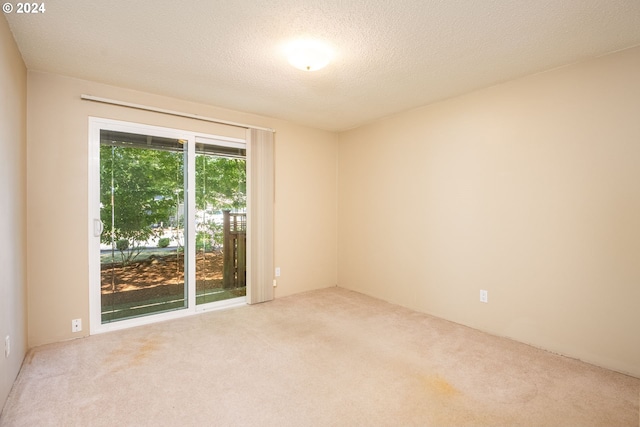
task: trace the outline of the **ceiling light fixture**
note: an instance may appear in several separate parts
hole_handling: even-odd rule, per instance
[[[308,71],[315,71],[327,66],[333,56],[333,52],[331,48],[322,42],[315,40],[299,40],[289,43],[285,49],[290,64],[301,70]]]

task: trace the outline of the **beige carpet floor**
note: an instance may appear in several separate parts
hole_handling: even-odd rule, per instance
[[[29,353],[0,418],[1,426],[635,426],[639,425],[640,380],[478,331],[339,288],[331,288],[278,299],[269,303],[216,312],[35,348]]]

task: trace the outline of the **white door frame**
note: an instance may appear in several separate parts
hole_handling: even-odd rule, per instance
[[[89,237],[88,241],[90,329],[90,334],[100,333],[192,315],[203,311],[227,308],[246,304],[246,296],[200,305],[196,304],[195,256],[187,257],[185,284],[188,288],[187,308],[102,324],[101,315],[100,256],[100,236],[102,229],[100,218],[100,179],[99,175],[100,155],[100,130],[105,129],[168,138],[187,140],[187,189],[186,193],[187,211],[189,218],[195,214],[195,142],[235,147],[243,147],[247,145],[245,139],[227,137],[196,132],[95,117],[89,117],[88,214]],[[188,246],[185,250],[195,255],[195,221],[186,220],[186,229]],[[249,275],[247,275],[247,289],[250,288]],[[249,150],[247,150],[247,160],[249,163]],[[247,259],[248,269],[251,260]],[[251,183],[248,177],[247,186]]]

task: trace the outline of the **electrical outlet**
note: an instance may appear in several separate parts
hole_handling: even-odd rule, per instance
[[[72,322],[72,332],[78,332],[82,331],[82,323],[81,319],[73,319]]]
[[[480,290],[480,302],[487,303],[488,303],[488,291],[486,290]]]
[[[276,277],[280,277],[281,273],[280,267],[276,267],[275,270],[275,275]]]
[[[9,357],[11,350],[11,344],[10,337],[8,334],[5,338],[5,356],[6,358]]]

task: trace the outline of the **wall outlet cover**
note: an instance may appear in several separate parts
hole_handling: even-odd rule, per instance
[[[487,303],[488,303],[488,291],[486,290],[480,290],[480,302]]]

